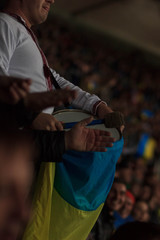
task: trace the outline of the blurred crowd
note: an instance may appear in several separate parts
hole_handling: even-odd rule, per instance
[[[118,163],[116,172],[115,181],[107,199],[101,215],[98,220],[88,238],[96,240],[107,240],[118,227],[128,222],[136,221],[160,223],[160,123],[160,71],[158,67],[146,61],[142,54],[138,51],[126,52],[107,45],[98,36],[94,39],[88,35],[88,37],[81,31],[67,25],[56,19],[52,19],[36,30],[40,44],[47,56],[50,65],[64,77],[85,90],[98,95],[105,101],[115,110],[117,109],[125,114],[126,122],[126,126],[124,136],[125,144],[122,156]]]

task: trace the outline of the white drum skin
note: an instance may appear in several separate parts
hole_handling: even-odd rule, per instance
[[[85,111],[76,109],[64,109],[66,110],[61,110],[53,113],[53,116],[58,120],[64,123],[64,130],[69,130],[69,128],[65,129],[65,123],[74,123],[74,124],[84,119],[92,116],[91,114]],[[119,131],[115,128],[106,128],[103,122],[99,124],[92,125],[90,126],[86,126],[89,128],[98,129],[110,132],[112,138],[113,136],[117,142],[121,137]],[[98,119],[94,116],[93,116],[95,120]]]

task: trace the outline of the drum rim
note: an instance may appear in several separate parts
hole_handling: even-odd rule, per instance
[[[89,114],[91,116],[93,116],[91,113],[85,110],[77,109],[61,109],[63,110],[59,110],[57,111],[52,113],[53,116],[59,113],[70,112],[79,112]],[[95,115],[94,117],[96,117]]]

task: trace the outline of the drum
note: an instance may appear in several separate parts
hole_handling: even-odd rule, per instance
[[[61,110],[54,113],[53,114],[53,115],[57,120],[62,121],[64,126],[64,130],[66,130],[66,131],[70,129],[76,124],[80,121],[84,119],[92,116],[89,112],[81,110],[75,109],[67,109],[65,110]],[[119,141],[121,137],[121,136],[120,132],[118,128],[106,128],[105,124],[105,120],[97,119],[94,115],[94,120],[86,127],[90,128],[102,130],[110,132],[112,138],[113,136],[117,142],[118,141]]]

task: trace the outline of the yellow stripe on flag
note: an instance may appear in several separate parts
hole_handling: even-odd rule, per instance
[[[42,163],[41,165],[40,172],[38,177],[38,181],[36,185],[36,190],[33,202],[33,211],[32,209],[33,214],[32,218],[28,226],[24,235],[23,240],[49,240],[50,220],[51,215],[52,197],[53,188],[55,173],[55,163]]]
[[[144,151],[143,157],[147,160],[149,160],[153,158],[154,157],[154,153],[156,145],[156,141],[152,138],[150,138],[146,144]]]
[[[102,204],[94,211],[85,211],[77,209],[72,206],[68,203],[59,195],[55,189],[53,191],[52,208],[52,212],[50,230],[50,236],[49,240],[86,240],[98,217],[102,209],[104,204]]]
[[[55,163],[44,163],[41,167],[40,171],[36,190],[33,205],[33,216],[26,230],[23,240],[86,240],[88,235],[95,223],[103,207],[103,204],[100,205],[97,210],[93,211],[85,211],[77,209],[72,206],[63,199],[57,192],[54,188],[55,167]]]

